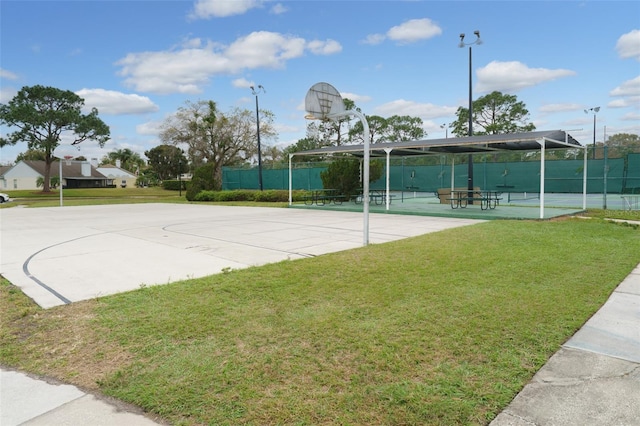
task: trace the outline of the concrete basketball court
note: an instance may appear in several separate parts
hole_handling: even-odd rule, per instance
[[[1,250],[1,274],[43,308],[55,306],[136,289],[142,286],[162,284],[219,273],[227,268],[238,269],[291,259],[299,259],[363,246],[363,214],[354,212],[316,211],[295,209],[169,204],[134,204],[122,205],[39,208],[7,208],[0,210]],[[369,244],[376,244],[482,222],[478,220],[387,214],[369,214]]]

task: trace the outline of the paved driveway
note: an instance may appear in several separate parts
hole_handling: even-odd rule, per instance
[[[1,274],[44,308],[135,289],[143,285],[153,285],[216,274],[227,268],[235,269],[292,259],[309,257],[363,246],[363,213],[295,209],[165,204],[121,205],[41,208],[7,208],[0,210],[1,234]],[[369,220],[369,243],[375,244],[481,222],[477,220],[382,214],[371,214]]]

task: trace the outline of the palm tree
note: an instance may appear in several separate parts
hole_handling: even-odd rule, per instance
[[[118,160],[120,163],[120,168],[132,172],[136,172],[140,167],[145,165],[145,161],[141,158],[139,154],[134,152],[131,149],[126,148],[122,149],[118,149],[109,153],[101,159],[101,165],[107,164],[116,165]]]

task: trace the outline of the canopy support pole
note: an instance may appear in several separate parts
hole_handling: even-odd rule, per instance
[[[584,150],[583,171],[583,195],[582,210],[586,210],[587,187],[587,158],[588,156],[586,146]]]
[[[392,150],[391,148],[385,148],[384,150],[386,154],[386,195],[385,199],[386,203],[385,202],[387,212],[390,208],[390,154]]]
[[[293,205],[292,204],[292,159],[294,154],[289,154],[289,174],[288,178],[289,192],[288,198],[289,206]]]
[[[545,150],[546,142],[544,138],[540,139],[542,140],[538,140],[541,146],[541,151],[540,174],[540,214],[539,218],[544,220],[545,196]]]
[[[455,156],[453,155],[451,155],[451,191],[453,192],[455,188]]]

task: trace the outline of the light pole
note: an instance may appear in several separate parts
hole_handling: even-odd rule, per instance
[[[469,113],[468,132],[468,136],[473,136],[473,116],[472,93],[472,45],[478,45],[482,44],[482,40],[480,38],[480,33],[477,29],[474,33],[476,39],[470,43],[464,43],[465,33],[460,33],[460,41],[458,46],[462,48],[469,46]],[[473,159],[472,154],[468,154],[468,196],[470,199],[468,203],[473,204],[472,198],[473,184]]]
[[[592,158],[595,159],[596,149],[596,115],[599,111],[601,107],[595,107],[587,109],[584,110],[585,114],[589,114],[589,112],[593,112],[593,154]]]
[[[607,143],[606,126],[604,126],[603,143],[604,146],[603,151],[604,159],[603,182],[603,209],[606,210],[607,208],[607,189],[608,167],[608,150]]]
[[[444,124],[440,125],[440,129],[441,128],[445,129],[445,133],[447,140],[448,138],[448,127],[449,127],[445,122]]]
[[[256,112],[257,134],[257,140],[258,162],[258,174],[259,188],[261,192],[263,190],[262,171],[261,149],[260,132],[259,112],[258,99],[258,94],[261,92],[266,93],[266,91],[262,85],[258,85],[257,88],[250,86],[252,93],[255,97],[256,103]]]

